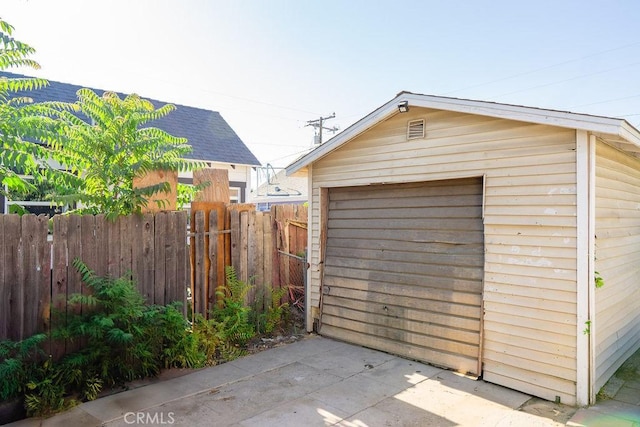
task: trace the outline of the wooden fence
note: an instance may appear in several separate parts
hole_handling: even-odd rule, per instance
[[[307,208],[302,205],[273,205],[271,212],[257,212],[252,205],[232,205],[212,206],[206,211],[192,212],[192,290],[194,311],[205,315],[217,302],[216,289],[225,283],[225,266],[232,266],[240,280],[252,284],[253,287],[247,298],[259,310],[271,301],[270,290],[283,287],[296,287],[301,291],[303,286],[304,273],[291,274],[292,269],[290,253],[303,259],[307,241]]]
[[[51,326],[51,309],[67,312],[66,301],[71,294],[88,292],[72,264],[75,258],[79,258],[97,274],[118,277],[130,273],[148,304],[165,304],[172,301],[186,302],[186,290],[188,286],[188,254],[185,235],[187,216],[185,212],[163,212],[138,216],[119,217],[116,221],[108,221],[101,215],[93,216],[61,215],[53,217],[53,235],[48,237],[49,217],[42,215],[0,215],[0,339],[20,340],[35,333],[48,331]]]
[[[206,314],[216,301],[215,288],[224,284],[224,265],[233,265],[239,278],[255,285],[250,297],[270,298],[269,289],[283,287],[302,287],[305,268],[299,263],[295,274],[290,254],[302,255],[306,248],[307,207],[294,205],[276,206],[268,213],[256,212],[252,205],[231,205],[211,212],[208,223],[203,212],[196,212],[192,223],[191,250],[187,244],[187,214],[183,212],[168,212],[120,217],[115,221],[107,221],[103,215],[59,215],[53,217],[53,231],[49,234],[49,218],[44,215],[0,215],[0,339],[20,340],[39,332],[48,332],[52,326],[51,310],[67,313],[67,298],[73,294],[88,292],[72,264],[77,257],[98,275],[116,277],[130,274],[148,304],[163,304],[181,300],[187,308],[187,290],[191,284],[194,311]]]

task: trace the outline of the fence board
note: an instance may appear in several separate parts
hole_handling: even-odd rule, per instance
[[[205,215],[203,211],[197,211],[195,214],[195,223],[191,224],[195,226],[195,260],[193,264],[194,266],[194,289],[192,293],[194,307],[194,311],[201,314],[206,315],[205,304],[207,293],[207,289],[205,277],[206,264],[205,263]]]
[[[258,257],[259,252],[257,234],[258,231],[256,226],[257,214],[255,211],[247,212],[247,226],[245,230],[246,234],[247,248],[247,278],[245,282],[250,281],[255,286],[252,286],[247,294],[246,299],[249,304],[253,303],[255,308],[261,310],[262,308],[262,301],[258,302],[257,299],[262,295],[258,288],[261,284],[259,274]]]
[[[119,277],[125,276],[130,277],[131,272],[133,271],[132,258],[132,244],[135,240],[134,231],[131,217],[126,217],[122,216],[117,218],[117,222],[119,226],[120,230],[119,229],[120,237],[119,243],[120,248],[119,253],[120,264],[119,268],[120,272]]]
[[[53,246],[52,285],[51,291],[52,311],[52,317],[51,328],[64,325],[66,321],[66,315],[68,279],[68,230],[69,216],[58,215],[53,218],[54,235]],[[51,354],[56,361],[66,353],[66,341],[53,341],[51,347]]]
[[[103,214],[100,214],[95,216],[94,236],[96,244],[96,259],[98,262],[93,269],[98,276],[107,276],[109,273],[109,258],[108,251],[111,246],[108,234],[108,223]]]
[[[169,246],[166,241],[170,235],[168,231],[169,221],[169,213],[165,212],[160,212],[155,215],[154,234],[154,262],[155,266],[154,273],[154,299],[156,304],[164,305],[167,301],[167,277],[166,272],[168,265],[163,261],[167,260],[167,249]]]
[[[120,228],[120,220],[116,219],[115,221],[104,221],[107,237],[108,245],[107,251],[108,261],[107,274],[113,278],[119,277],[122,275],[121,266],[121,257],[120,253],[121,247],[120,243],[121,239]]]
[[[216,291],[219,285],[219,267],[220,261],[224,262],[224,236],[219,233],[220,227],[219,221],[224,221],[224,214],[220,218],[217,210],[212,210],[209,215],[209,239],[210,241],[208,250],[209,266],[209,270],[207,288],[207,292],[206,311],[213,308],[213,304],[217,303]]]
[[[240,271],[236,271],[240,280],[247,283],[249,279],[248,268],[248,232],[247,234],[249,219],[249,212],[240,212],[240,256],[238,267]]]
[[[23,271],[23,253],[21,237],[21,221],[19,215],[10,215],[5,223],[5,229],[6,233],[5,238],[9,245],[6,252],[9,257],[8,270],[8,284],[11,288],[11,295],[9,307],[10,318],[9,335],[12,339],[17,340],[23,338],[24,318],[24,287],[25,287]]]
[[[146,213],[141,217],[140,227],[142,250],[141,258],[142,264],[137,270],[137,281],[147,304],[156,304],[154,290],[154,262],[155,258],[154,249],[154,215],[151,213]]]
[[[51,281],[51,244],[47,241],[48,231],[48,221],[49,219],[47,215],[38,215],[36,223],[35,258],[35,264],[31,267],[35,269],[34,273],[37,284],[37,292],[38,298],[33,300],[34,305],[37,305],[37,309],[34,315],[35,328],[31,331],[27,332],[27,336],[42,331],[48,332],[50,321],[50,313],[51,293],[50,289]],[[47,345],[47,350],[49,349],[49,345]]]
[[[231,241],[230,245],[231,249],[231,261],[226,265],[231,265],[234,270],[238,272],[240,268],[241,249],[242,249],[240,242],[240,212],[236,210],[232,210],[229,212],[230,218],[230,231]]]
[[[175,242],[176,265],[175,270],[175,286],[173,291],[171,292],[173,296],[171,301],[179,301],[183,303],[184,310],[186,310],[186,291],[191,275],[189,267],[189,256],[187,250],[186,240],[183,233],[187,228],[187,217],[185,212],[174,212],[175,225],[172,229],[174,230]]]
[[[272,281],[273,277],[273,247],[273,237],[271,216],[270,213],[263,213],[262,220],[263,234],[262,238],[263,244],[263,252],[264,281],[265,285],[269,285],[271,286],[266,286],[264,296],[265,304],[269,304],[271,300],[271,291],[273,287],[278,285]]]
[[[6,270],[9,266],[5,267],[5,261],[6,255],[4,231],[4,215],[0,215],[0,220],[0,337],[4,337],[8,336],[9,330],[9,311],[7,306],[6,308],[7,303],[11,298],[11,287],[5,279]]]

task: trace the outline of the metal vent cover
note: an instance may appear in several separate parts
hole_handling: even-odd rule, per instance
[[[407,131],[407,139],[411,139],[424,138],[425,134],[425,121],[423,118],[418,120],[412,120],[408,122]]]

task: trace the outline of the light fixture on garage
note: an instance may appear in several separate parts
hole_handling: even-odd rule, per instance
[[[398,104],[398,109],[400,113],[405,113],[409,111],[409,108],[408,101],[403,101]]]

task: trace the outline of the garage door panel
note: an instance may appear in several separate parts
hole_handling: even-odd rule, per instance
[[[480,254],[482,257],[484,252],[482,243],[474,244],[457,244],[437,243],[419,242],[395,240],[379,240],[342,238],[333,236],[332,239],[332,246],[327,248],[327,255],[334,249],[338,248],[355,249],[367,249],[383,251],[387,250],[392,251],[402,251],[409,254],[414,253],[436,255],[444,253],[448,255],[459,254]]]
[[[418,322],[427,322],[436,325],[445,326],[462,330],[475,332],[479,330],[480,322],[476,317],[479,311],[473,309],[471,313],[465,313],[467,316],[454,316],[450,312],[444,313],[440,313],[433,311],[428,312],[418,308],[396,305],[391,305],[398,301],[391,301],[384,303],[371,300],[362,300],[332,296],[335,300],[336,306],[364,312],[381,313],[391,316],[398,316],[402,315],[405,319]],[[329,309],[330,305],[324,308]]]
[[[483,244],[483,235],[481,231],[468,231],[462,232],[434,230],[433,231],[419,230],[403,230],[381,229],[334,229],[328,228],[327,235],[328,239],[335,238],[362,239],[387,240],[392,240],[404,242],[411,242],[425,244],[434,243],[454,245],[475,244]]]
[[[390,198],[397,199],[407,199],[440,200],[444,202],[439,206],[448,206],[444,201],[454,196],[462,196],[466,195],[476,198],[483,193],[481,191],[482,182],[477,178],[471,178],[456,180],[455,186],[450,185],[452,181],[438,181],[400,184],[396,185],[377,185],[354,187],[346,188],[347,192],[342,188],[335,190],[330,202],[346,200],[350,201],[355,200],[381,199],[386,201]],[[402,187],[402,193],[398,194],[398,187]]]
[[[425,230],[429,232],[436,230],[447,231],[451,230],[456,232],[473,231],[477,231],[477,225],[469,218],[448,218],[416,218],[374,219],[331,219],[328,224],[329,228],[337,231],[341,229],[363,229],[368,230],[381,229],[385,230],[392,229],[395,231],[404,230],[409,230],[414,233]]]
[[[347,308],[343,306],[335,306],[329,305],[324,308],[324,314],[346,320],[353,320],[359,323],[366,324],[400,330],[401,332],[409,331],[428,336],[435,340],[455,341],[465,344],[473,344],[478,345],[480,337],[478,332],[455,328],[422,320],[415,320],[408,318],[402,307],[393,307],[385,306],[382,311],[375,311],[368,309],[380,307],[364,307],[364,311]]]
[[[396,306],[421,310],[426,313],[433,313],[451,316],[453,325],[455,322],[452,317],[466,318],[477,321],[481,311],[480,307],[465,304],[453,303],[446,301],[417,299],[413,297],[408,297],[365,291],[356,290],[344,288],[331,287],[331,295],[325,295],[323,310],[325,306],[338,305],[342,302],[331,298],[351,299],[362,302],[369,302],[384,306],[396,305]],[[429,309],[424,309],[426,305]]]
[[[478,178],[437,182],[330,189],[322,293],[321,334],[338,338],[469,373],[478,374],[479,366],[484,243],[482,218],[482,180]]]
[[[343,268],[329,265],[325,267],[325,277],[350,278],[364,280],[376,280],[398,285],[419,286],[426,288],[450,289],[455,291],[473,293],[480,293],[482,284],[476,281],[458,278],[431,276],[426,276],[414,274],[384,272],[380,271],[373,273],[369,270],[349,268]]]
[[[381,338],[386,338],[395,341],[403,342],[428,348],[433,351],[437,351],[447,355],[454,355],[467,357],[477,359],[479,346],[461,342],[443,338],[426,335],[412,331],[408,329],[398,329],[389,327],[379,324],[373,324],[351,321],[342,317],[325,314],[327,323],[337,327]]]
[[[472,280],[482,280],[482,273],[477,268],[466,266],[460,266],[453,264],[446,265],[434,263],[419,263],[379,260],[336,257],[331,259],[325,267],[343,267],[370,271],[381,270],[389,273],[393,273],[411,275],[419,275],[425,281],[432,277],[441,277]]]
[[[481,296],[476,292],[466,292],[456,291],[446,288],[439,288],[419,286],[401,285],[393,283],[359,279],[327,277],[322,291],[327,295],[335,295],[338,289],[358,291],[374,292],[387,295],[391,298],[401,297],[418,298],[433,301],[440,301],[445,303],[458,304],[473,306],[479,309],[482,302]],[[474,310],[472,316],[473,317],[477,316],[478,311]]]
[[[457,254],[437,254],[439,253],[430,254],[427,258],[423,252],[408,252],[388,250],[373,250],[354,248],[333,246],[326,251],[329,257],[336,257],[345,258],[351,255],[362,260],[369,260],[374,261],[378,260],[411,263],[427,262],[438,265],[451,265],[463,267],[476,267],[483,257],[483,253]]]
[[[332,213],[332,218],[337,219],[374,219],[378,220],[410,218],[440,218],[444,217],[459,218],[476,218],[481,215],[482,210],[481,206],[470,206],[466,204],[462,204],[459,209],[453,209],[449,206],[441,207],[435,207],[431,206],[410,208],[405,206],[402,211],[392,207],[378,208],[361,208],[355,211],[352,209],[346,209],[342,210],[334,209]],[[399,202],[394,199],[394,204]]]
[[[449,367],[453,364],[459,367],[459,371],[464,372],[472,372],[477,369],[475,366],[477,362],[474,358],[466,357],[455,354],[447,355],[444,358],[442,353],[405,342],[391,340],[344,329],[334,327],[330,325],[323,325],[323,334],[345,341],[383,351],[416,360],[427,360],[433,365],[445,367]]]

